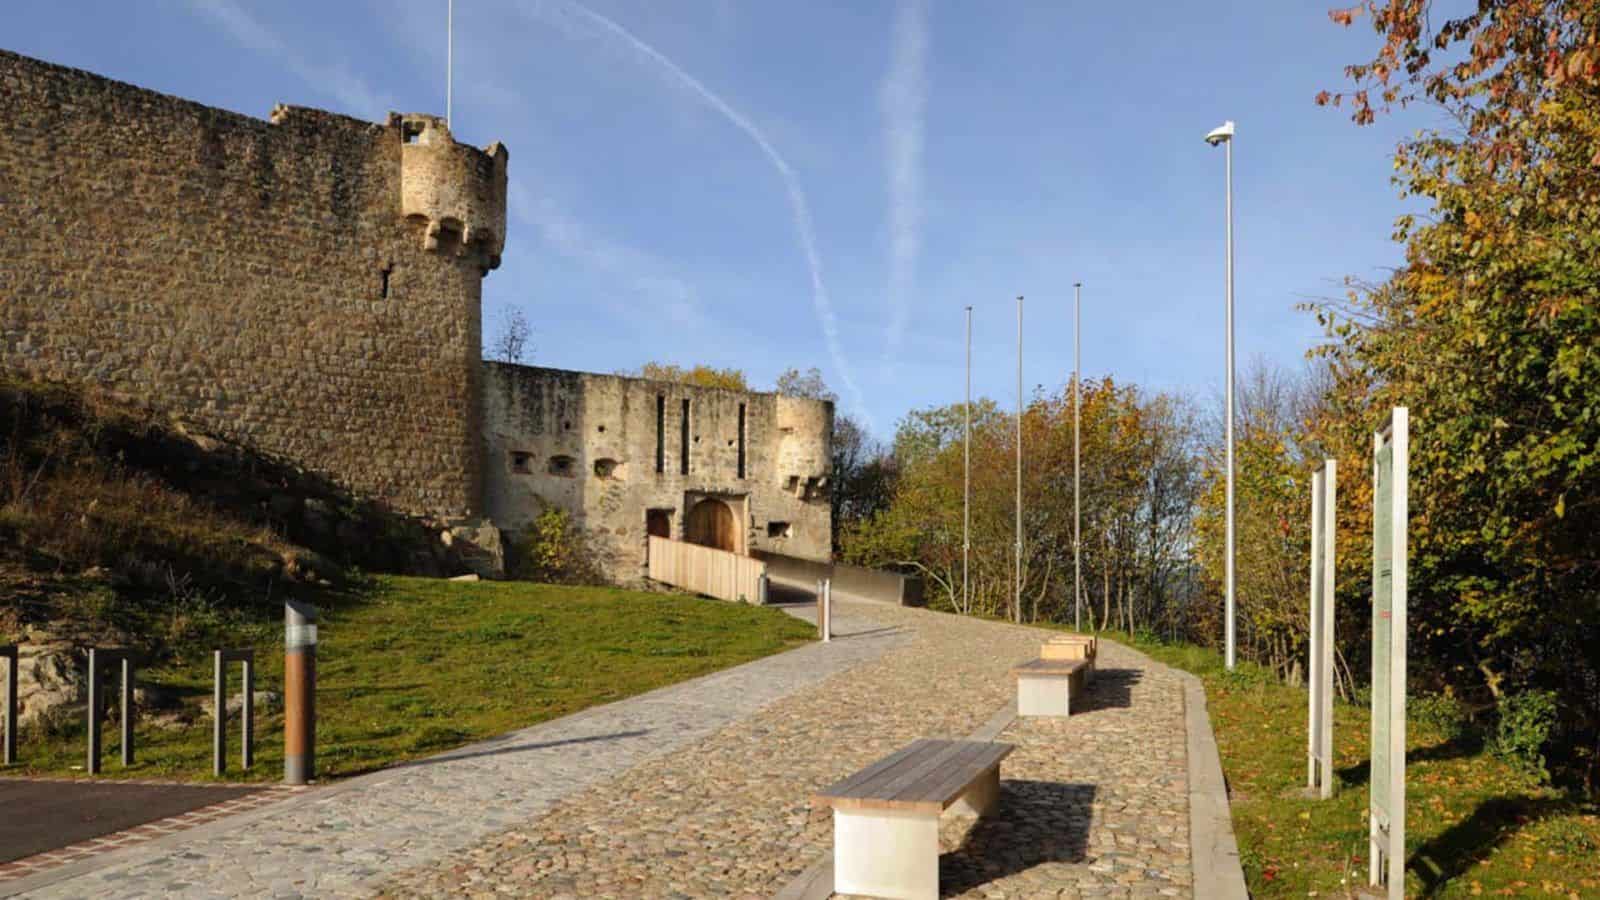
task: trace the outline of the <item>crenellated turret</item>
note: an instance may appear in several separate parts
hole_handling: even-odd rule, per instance
[[[485,273],[499,266],[506,232],[507,150],[497,142],[482,150],[455,141],[443,119],[432,115],[390,113],[388,124],[403,142],[401,160],[401,215],[424,224],[422,236],[424,250],[474,257]]]

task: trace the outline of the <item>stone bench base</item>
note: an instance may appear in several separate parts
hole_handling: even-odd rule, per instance
[[[939,897],[939,813],[879,809],[834,808],[834,889],[837,893],[903,900],[932,900]],[[989,815],[999,807],[999,764],[985,772],[947,812],[961,817]]]
[[[1066,675],[1041,675],[1021,673],[1017,674],[1017,712],[1019,716],[1070,716],[1073,697],[1082,695],[1085,671],[1081,669],[1076,672]]]

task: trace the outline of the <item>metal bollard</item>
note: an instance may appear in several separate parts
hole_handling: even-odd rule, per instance
[[[86,770],[89,774],[98,774],[101,770],[101,715],[103,708],[102,682],[106,673],[104,667],[112,662],[120,662],[121,685],[120,698],[120,737],[122,766],[131,766],[134,761],[133,696],[134,669],[130,651],[123,649],[104,649],[90,648],[88,664],[88,699],[87,718],[88,732]]]
[[[285,665],[284,670],[285,750],[285,784],[304,785],[315,776],[315,697],[317,632],[315,607],[291,600],[285,602]]]
[[[818,626],[822,642],[830,642],[832,637],[831,579],[824,578],[818,582],[817,606],[818,612]]]
[[[252,768],[253,762],[253,649],[219,650],[214,651],[214,694],[213,773],[220,777],[226,771],[226,667],[228,662],[237,661],[242,662],[242,735],[241,764],[244,769]]]
[[[16,645],[0,646],[0,656],[7,660],[7,674],[4,713],[4,729],[3,766],[15,765],[17,748],[18,695],[19,690],[18,673],[18,649]]]

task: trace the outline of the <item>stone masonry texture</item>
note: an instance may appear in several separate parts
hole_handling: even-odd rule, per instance
[[[742,553],[761,550],[824,561],[831,557],[830,444],[832,403],[769,394],[485,362],[483,407],[487,515],[503,529],[520,529],[550,506],[567,510],[585,531],[605,572],[616,581],[632,581],[645,574],[648,516],[653,510],[666,531],[661,536],[693,541],[700,537],[690,523],[691,511],[703,504],[722,504],[732,521],[731,550]]]
[[[505,235],[506,151],[497,144],[483,151],[457,144],[435,117],[393,115],[381,126],[306,108],[279,106],[267,122],[0,51],[0,310],[0,362],[39,378],[94,383],[184,415],[206,428],[298,463],[406,512],[464,516],[481,506],[481,445],[477,398],[481,353],[480,280],[498,262]]]
[[[712,505],[735,552],[763,550],[825,561],[832,547],[829,501],[831,403],[481,361],[481,280],[500,263],[506,236],[507,151],[497,143],[481,150],[456,142],[438,116],[392,114],[380,125],[306,108],[279,106],[266,122],[0,50],[0,318],[0,365],[43,379],[95,384],[170,411],[211,431],[305,467],[402,512],[451,519],[486,515],[499,527],[515,531],[550,506],[567,509],[590,534],[606,574],[628,582],[643,575],[649,511],[668,537],[696,539],[688,520],[696,506]]]

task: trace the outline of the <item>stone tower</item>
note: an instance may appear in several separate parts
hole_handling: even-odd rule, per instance
[[[10,237],[0,276],[0,364],[36,377],[96,384],[171,410],[209,430],[283,457],[404,512],[454,518],[482,513],[481,283],[500,260],[506,233],[507,152],[498,143],[482,150],[455,142],[442,119],[424,115],[392,115],[381,125],[304,107],[279,106],[263,121],[0,50],[0,231]]]

